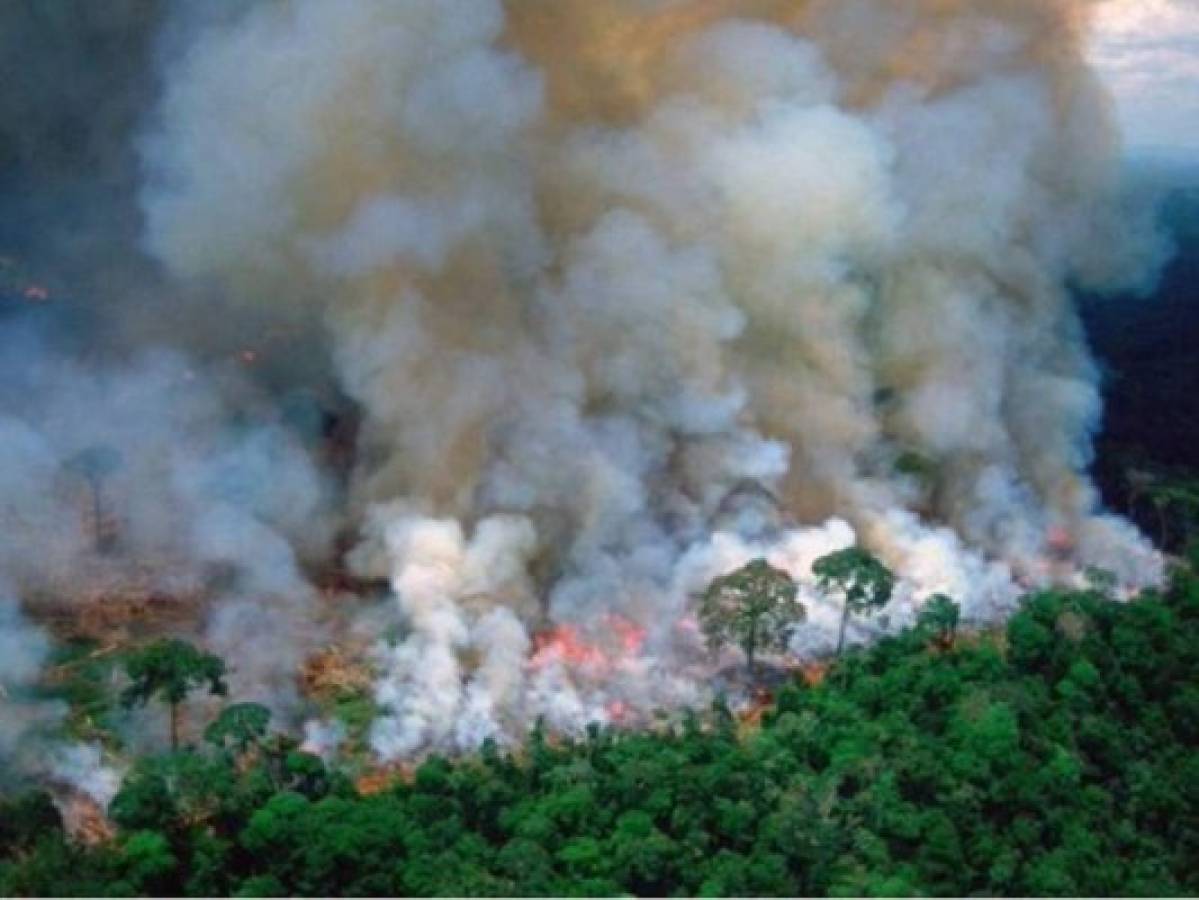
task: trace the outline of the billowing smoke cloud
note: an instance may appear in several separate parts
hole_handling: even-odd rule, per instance
[[[251,696],[282,707],[306,648],[319,636],[311,606],[315,594],[302,575],[302,560],[323,557],[336,519],[329,507],[329,490],[297,439],[283,425],[273,405],[263,406],[235,371],[204,376],[178,355],[157,353],[114,367],[83,366],[45,349],[34,339],[21,346],[10,331],[9,351],[0,367],[0,452],[3,456],[0,504],[6,529],[0,567],[30,608],[51,617],[104,616],[106,603],[158,601],[158,612],[171,627],[202,628],[213,646],[229,655],[234,683]]]
[[[128,447],[106,478],[122,506],[124,548],[180,578],[230,570],[200,628],[237,668],[237,692],[287,707],[292,674],[324,635],[303,562],[325,559],[341,513],[360,538],[346,560],[361,575],[390,581],[394,603],[362,614],[350,632],[374,631],[375,750],[384,760],[517,738],[539,718],[557,730],[648,720],[655,711],[704,701],[713,667],[694,622],[693,597],[714,576],[761,555],[798,578],[810,618],[794,635],[796,653],[823,653],[835,632],[837,613],[813,588],[810,565],[822,554],[861,541],[902,576],[886,619],[855,627],[854,642],[909,622],[926,596],[949,592],[976,623],[1003,617],[1024,589],[1104,566],[1128,589],[1158,580],[1162,560],[1128,524],[1104,514],[1086,472],[1100,411],[1096,372],[1068,295],[1071,284],[1110,290],[1149,286],[1164,252],[1150,216],[1120,203],[1108,103],[1082,59],[1087,3],[1059,0],[457,0],[277,1],[163,16],[161,94],[138,139],[144,248],[185,295],[235,297],[244,311],[196,329],[205,336],[247,321],[323,334],[313,359],[299,340],[272,380],[322,375],[323,362],[362,415],[345,510],[338,509],[266,390],[160,352],[102,374],[54,361],[15,394],[51,416],[12,415],[0,451],[13,456],[13,486],[0,497],[30,519],[29,542],[54,529],[64,572],[85,573],[90,551],[77,517],[46,488],[66,461],[94,446]],[[48,576],[17,549],[7,567],[31,589]],[[342,740],[337,726],[310,722],[310,743],[323,749]],[[230,427],[229,415],[250,403],[252,427]]]
[[[763,554],[808,583],[816,556],[861,539],[906,579],[890,611],[900,625],[929,593],[951,592],[975,621],[1002,616],[1023,588],[1100,564],[1132,587],[1160,577],[1160,559],[1128,526],[1101,513],[1086,470],[1099,411],[1096,373],[1067,294],[1069,281],[1114,288],[1145,283],[1163,252],[1150,220],[1117,208],[1108,104],[1081,60],[1082,4],[1021,0],[1003,3],[558,0],[330,4],[299,0],[259,6],[199,36],[169,72],[158,125],[145,142],[147,247],[179,277],[215,278],[253,303],[310,304],[324,311],[340,379],[366,417],[353,501],[369,526],[352,558],[363,573],[390,577],[405,637],[381,649],[375,748],[385,759],[517,733],[538,715],[563,728],[638,714],[697,695],[686,673],[699,652],[687,598],[714,575]],[[815,613],[796,637],[798,650],[827,643],[836,615],[807,589]],[[637,648],[618,663],[599,649],[615,630],[637,630]],[[748,486],[775,499],[738,505]]]
[[[191,636],[228,660],[230,689],[239,697],[263,702],[298,726],[297,674],[307,655],[323,638],[314,589],[305,577],[305,562],[325,558],[337,518],[328,484],[276,407],[234,370],[201,369],[178,354],[153,351],[119,365],[75,360],[46,345],[35,333],[10,324],[5,333],[8,351],[0,365],[0,507],[5,539],[0,550],[0,571],[7,588],[0,609],[0,763],[15,773],[33,774],[105,806],[119,783],[119,774],[105,764],[98,747],[72,746],[62,733],[66,704],[46,698],[52,627],[66,634],[100,634],[110,641],[163,631]]]

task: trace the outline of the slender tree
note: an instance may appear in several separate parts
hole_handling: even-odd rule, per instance
[[[120,468],[121,458],[119,451],[107,445],[92,445],[77,453],[66,461],[65,468],[82,478],[87,484],[91,495],[93,528],[95,547],[98,552],[106,550],[109,543],[105,540],[104,519],[103,488],[105,480]]]
[[[867,614],[883,607],[890,600],[894,586],[894,575],[880,561],[867,551],[858,547],[852,547],[824,556],[813,564],[813,572],[822,591],[828,595],[841,594],[843,607],[839,629],[836,654],[840,656],[843,650],[848,621],[851,614]]]
[[[126,660],[125,670],[132,683],[122,692],[121,701],[126,708],[143,705],[156,698],[168,704],[170,715],[170,742],[173,751],[179,747],[179,706],[193,690],[206,684],[211,694],[224,695],[228,689],[224,681],[225,663],[218,657],[205,653],[189,643],[179,640],[158,640],[131,653]]]
[[[787,573],[771,566],[763,559],[756,559],[734,572],[715,579],[704,593],[699,608],[700,622],[709,645],[714,650],[726,642],[736,643],[745,652],[750,678],[755,676],[756,656],[759,650],[784,649],[791,628],[806,617],[806,610],[796,598],[797,586]]]

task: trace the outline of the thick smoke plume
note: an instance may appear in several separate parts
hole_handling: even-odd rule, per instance
[[[324,637],[302,561],[319,559],[342,515],[358,537],[347,559],[361,577],[390,579],[392,604],[337,627],[368,640],[380,709],[372,744],[384,760],[517,738],[538,719],[567,732],[593,722],[632,723],[707,698],[712,665],[693,622],[693,596],[713,577],[760,555],[798,578],[811,615],[793,638],[797,654],[828,650],[838,614],[812,587],[811,563],[823,554],[861,541],[903,579],[884,621],[900,627],[933,592],[952,594],[977,623],[1002,617],[1023,590],[1103,566],[1128,589],[1158,580],[1162,560],[1128,524],[1104,513],[1086,473],[1100,412],[1097,377],[1068,288],[1124,289],[1148,286],[1164,251],[1150,219],[1121,207],[1114,171],[1119,149],[1106,98],[1082,58],[1088,4],[1063,0],[373,0],[282,0],[163,17],[161,91],[139,135],[144,248],[174,290],[239,299],[253,320],[322,335],[315,363],[298,340],[282,376],[334,381],[362,416],[345,506],[336,517],[311,461],[265,410],[249,434],[227,435],[215,410],[253,394],[206,371],[181,402],[159,396],[190,370],[177,358],[150,357],[92,390],[67,366],[34,385],[71,428],[30,428],[2,446],[40,473],[76,447],[138,434],[127,538],[158,559],[231,564],[240,574],[204,625],[211,642],[246,670],[245,689],[284,698],[286,677]],[[143,406],[105,403],[131,377]],[[868,641],[878,623],[849,635]]]

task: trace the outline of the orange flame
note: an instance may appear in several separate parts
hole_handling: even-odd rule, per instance
[[[827,674],[829,667],[829,663],[817,662],[813,662],[800,666],[800,672],[805,682],[810,686],[817,686],[823,682]]]
[[[560,625],[536,637],[534,643],[534,652],[529,662],[530,668],[541,669],[555,662],[578,668],[605,669],[609,666],[609,659],[601,649],[583,640],[574,626],[568,625]]]
[[[770,691],[763,689],[759,689],[753,692],[749,706],[738,714],[738,718],[742,725],[754,728],[759,727],[766,712],[771,708],[774,698]]]
[[[409,783],[413,780],[415,773],[415,766],[407,764],[399,764],[371,769],[357,778],[355,782],[355,786],[359,793],[365,796],[378,794],[390,789],[400,782]]]
[[[624,661],[641,653],[647,635],[644,627],[619,615],[609,614],[602,620],[608,631],[598,640],[584,638],[576,626],[568,624],[559,625],[535,637],[533,652],[528,664],[534,670],[542,669],[556,662],[569,667],[584,670],[593,674],[606,673]]]
[[[639,655],[646,638],[646,629],[636,623],[615,614],[610,614],[605,618],[612,629],[624,653],[628,655]]]

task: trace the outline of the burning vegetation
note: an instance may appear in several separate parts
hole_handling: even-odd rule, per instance
[[[1081,0],[861,0],[454,0],[284,0],[220,12],[128,3],[57,26],[125,36],[123,103],[86,160],[99,182],[53,214],[110,209],[113,235],[47,228],[46,246],[0,234],[0,518],[0,761],[18,777],[52,782],[70,831],[89,844],[111,838],[102,813],[126,774],[119,821],[136,830],[154,799],[198,788],[177,813],[190,827],[219,829],[221,798],[255,772],[261,789],[325,797],[353,782],[362,796],[422,787],[442,758],[567,748],[599,730],[672,734],[688,716],[723,703],[754,732],[798,675],[814,690],[847,651],[910,632],[949,657],[960,625],[977,633],[1005,621],[1026,591],[1068,586],[1128,597],[1164,581],[1165,560],[1132,524],[1104,509],[1087,471],[1100,382],[1068,286],[1110,291],[1149,285],[1166,252],[1149,210],[1126,208],[1115,177],[1118,143],[1082,53],[1087,4]],[[38,154],[13,153],[37,184],[71,182]],[[62,134],[51,102],[26,109],[39,134]],[[63,87],[63,122],[87,121]],[[43,28],[32,9],[0,15]],[[65,747],[72,765],[45,764]]]

